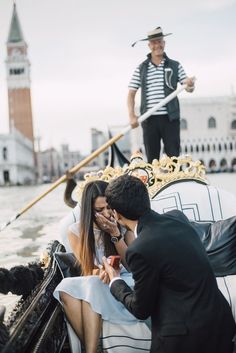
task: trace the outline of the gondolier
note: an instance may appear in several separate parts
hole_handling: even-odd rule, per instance
[[[165,45],[164,37],[172,33],[163,34],[161,27],[158,27],[147,34],[147,38],[141,39],[141,41],[148,41],[148,45],[151,51],[147,56],[147,59],[140,64],[136,69],[133,75],[129,85],[128,99],[127,100],[130,123],[133,128],[138,126],[138,120],[135,110],[135,97],[138,89],[141,88],[141,114],[143,114],[164,98],[176,90],[178,83],[187,83],[187,92],[193,92],[194,88],[194,80],[187,77],[181,64],[177,61],[170,59],[164,51]],[[149,164],[154,158],[159,159],[162,139],[164,146],[164,151],[169,156],[179,156],[180,150],[180,115],[179,102],[177,97],[176,97],[160,109],[155,112],[146,120],[142,123],[144,143],[147,157]]]

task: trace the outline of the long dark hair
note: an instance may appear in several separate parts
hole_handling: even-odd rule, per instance
[[[94,268],[95,246],[95,240],[93,228],[93,224],[95,220],[94,215],[94,203],[98,196],[105,197],[105,191],[109,183],[100,180],[98,181],[93,181],[87,184],[86,185],[83,191],[81,203],[80,224],[80,234],[78,246],[76,250],[75,254],[79,261],[83,275],[91,275]],[[114,244],[110,242],[111,235],[102,231],[101,235],[104,244],[105,256],[117,254]]]

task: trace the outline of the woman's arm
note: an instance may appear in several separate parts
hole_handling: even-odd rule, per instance
[[[135,236],[133,232],[131,230],[127,230],[125,234],[124,235],[125,242],[127,245],[128,246],[135,240]]]
[[[68,232],[68,237],[69,241],[72,251],[76,257],[78,259],[77,253],[78,254],[79,243],[79,239],[77,235],[75,234],[70,230]]]
[[[135,237],[133,232],[131,231],[126,231],[123,238],[119,241],[115,243],[114,242],[117,251],[118,253],[121,257],[121,261],[125,268],[129,271],[129,268],[126,262],[125,258],[127,247],[134,241]]]

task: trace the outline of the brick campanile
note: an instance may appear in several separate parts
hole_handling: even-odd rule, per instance
[[[30,80],[30,63],[27,56],[27,45],[24,40],[19,20],[16,9],[16,4],[14,4],[13,10],[7,43],[7,57],[6,61],[7,73],[8,97],[9,115],[9,124],[10,132],[14,128],[20,131],[20,132],[34,143],[33,124],[31,103]]]

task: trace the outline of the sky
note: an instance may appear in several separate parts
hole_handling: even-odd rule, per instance
[[[133,49],[131,45],[134,41],[146,37],[147,32],[161,25],[164,33],[172,32],[173,35],[166,37],[166,52],[169,57],[180,62],[188,75],[196,77],[196,91],[191,95],[185,92],[180,93],[179,98],[231,95],[236,89],[236,0],[200,0],[196,1],[182,0],[51,0],[16,0],[17,11],[25,40],[28,45],[28,56],[31,63],[31,88],[34,129],[35,135],[41,137],[41,148],[59,147],[61,143],[68,143],[71,150],[79,150],[83,153],[90,152],[90,128],[94,127],[106,131],[108,126],[128,124],[128,118],[126,100],[129,81],[136,66],[142,62],[148,53],[147,42],[139,42]],[[8,132],[8,117],[6,71],[5,63],[6,57],[6,43],[12,14],[13,0],[0,0],[0,134]]]

